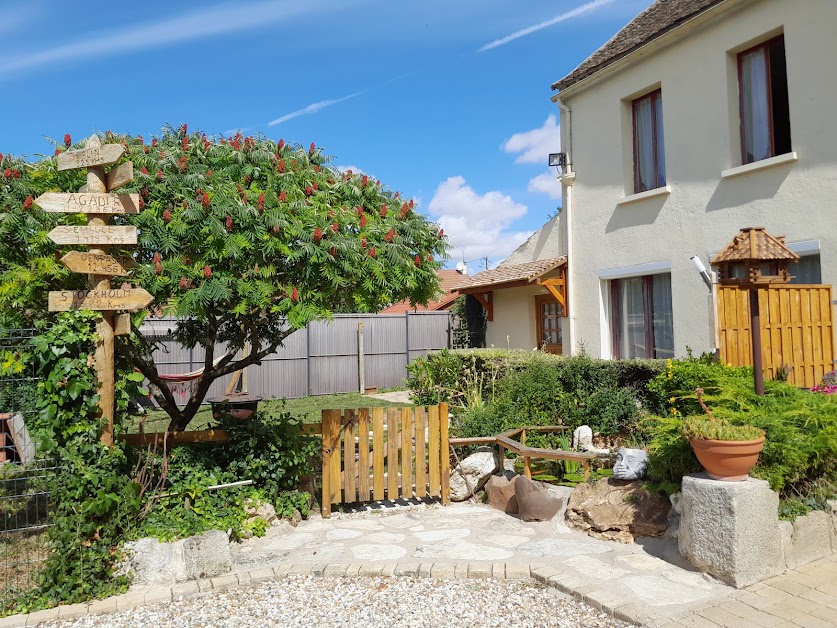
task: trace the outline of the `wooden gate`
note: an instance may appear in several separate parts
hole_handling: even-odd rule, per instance
[[[798,386],[811,387],[819,384],[824,374],[834,369],[835,349],[830,285],[780,284],[759,288],[758,292],[761,323],[763,364],[766,378],[774,379],[783,368],[790,367],[789,382]],[[748,292],[733,286],[718,286],[718,315],[720,359],[723,363],[735,366],[752,366],[752,356]]]
[[[322,415],[322,515],[329,518],[332,504],[431,497],[440,497],[444,506],[450,503],[450,469],[447,403],[428,407],[378,408],[354,410],[323,410]]]

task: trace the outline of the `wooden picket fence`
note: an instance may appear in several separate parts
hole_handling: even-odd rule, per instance
[[[833,319],[832,290],[830,285],[778,284],[758,289],[761,324],[763,362],[766,378],[774,379],[783,368],[791,367],[788,381],[798,386],[811,387],[819,384],[824,374],[834,369],[835,349]],[[752,355],[748,291],[732,286],[719,286],[717,299],[720,358],[723,363],[735,366],[752,366]]]
[[[432,497],[439,497],[445,506],[450,502],[450,469],[447,404],[427,407],[377,408],[353,410],[323,410],[321,427],[322,443],[322,515],[329,518],[333,504]]]

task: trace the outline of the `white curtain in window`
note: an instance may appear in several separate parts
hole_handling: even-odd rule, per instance
[[[636,192],[642,192],[657,187],[654,178],[653,106],[651,97],[647,97],[637,100],[634,104],[636,161],[635,166],[636,170],[637,186]]]
[[[741,89],[742,122],[744,133],[745,151],[748,163],[771,157],[770,138],[768,79],[767,54],[763,47],[752,52],[741,55],[740,59],[741,67]]]
[[[673,358],[674,356],[671,278],[670,274],[653,275],[652,285],[653,330],[654,342],[653,358]]]
[[[645,345],[645,318],[643,296],[643,286],[641,277],[623,279],[619,281],[619,286],[621,306],[621,328],[620,332],[621,340],[620,355],[622,359],[627,359],[646,356]]]

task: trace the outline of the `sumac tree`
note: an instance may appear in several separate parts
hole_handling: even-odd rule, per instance
[[[114,287],[129,282],[153,294],[152,314],[175,316],[179,321],[173,338],[185,346],[205,348],[204,372],[184,407],[179,407],[152,360],[155,339],[141,335],[137,328],[148,311],[133,317],[134,334],[120,339],[117,348],[150,382],[153,395],[171,418],[170,430],[184,429],[200,407],[213,381],[264,359],[293,331],[338,312],[375,311],[403,299],[424,304],[438,292],[437,271],[447,246],[436,225],[417,211],[414,203],[366,175],[338,171],[315,144],[303,147],[261,137],[209,138],[184,126],[166,128],[154,139],[105,133],[102,143],[122,143],[127,151],[120,161],[133,161],[135,179],[118,192],[138,192],[142,211],[134,216],[114,216],[113,223],[135,225],[139,231],[138,246],[113,253],[133,256],[139,265],[128,277],[113,278]],[[32,200],[45,191],[75,191],[85,184],[84,171],[58,171],[51,155],[34,164],[7,155],[0,158],[0,303],[7,324],[51,316],[46,310],[48,289],[86,288],[86,276],[70,273],[57,259],[71,247],[57,247],[46,234],[56,224],[85,224],[82,215],[63,216],[42,212]],[[56,152],[76,148],[67,136]],[[250,354],[241,358],[239,350],[248,345]]]

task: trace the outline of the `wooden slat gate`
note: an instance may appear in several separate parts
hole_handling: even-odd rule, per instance
[[[758,289],[761,323],[763,362],[766,378],[774,379],[783,367],[792,367],[788,381],[797,386],[811,387],[819,384],[824,374],[834,369],[835,351],[831,285],[778,284]],[[735,366],[752,366],[752,355],[748,292],[734,286],[719,286],[717,306],[720,358],[723,363]]]
[[[450,502],[450,469],[447,403],[428,407],[378,408],[354,410],[323,410],[322,415],[322,517],[330,516],[332,504],[432,497],[439,497],[445,506]]]

